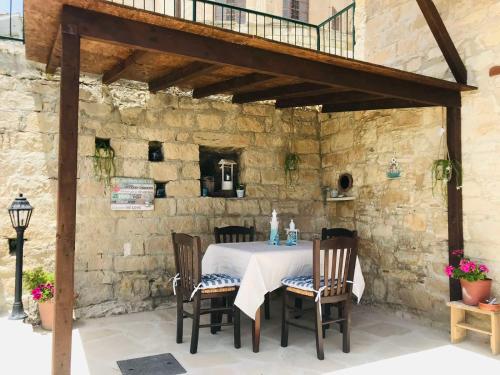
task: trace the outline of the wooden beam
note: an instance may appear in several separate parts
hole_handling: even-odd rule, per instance
[[[237,103],[240,104],[258,101],[270,100],[282,97],[286,97],[297,94],[308,93],[320,90],[328,89],[331,90],[332,88],[328,86],[319,84],[305,82],[307,83],[301,83],[281,86],[265,89],[240,93],[236,93],[233,97],[233,103]]]
[[[494,67],[490,68],[489,72],[489,76],[492,77],[498,75],[500,75],[500,66],[492,66]]]
[[[433,105],[430,105],[416,102],[406,101],[398,99],[381,99],[379,100],[374,100],[363,102],[355,102],[332,104],[327,104],[323,105],[322,111],[323,113],[340,112],[350,112],[370,110],[377,110],[403,108],[411,108],[428,107]]]
[[[432,33],[448,64],[453,75],[458,83],[467,84],[467,70],[453,42],[435,5],[432,0],[416,0],[428,24]]]
[[[354,91],[340,92],[336,91],[325,94],[302,97],[297,97],[280,99],[276,101],[276,108],[287,108],[328,104],[364,101],[382,99],[382,97],[378,95],[369,94],[361,92],[352,92]]]
[[[216,64],[249,69],[260,73],[292,78],[313,83],[338,87],[407,100],[417,101],[425,104],[449,106],[460,106],[460,88],[446,88],[428,84],[429,78],[423,76],[419,82],[413,79],[384,75],[374,69],[360,70],[354,62],[352,67],[337,65],[257,48],[247,45],[235,43],[174,29],[169,29],[141,22],[70,6],[64,4],[62,12],[66,14],[68,20],[77,24],[83,37],[151,51],[177,55]]]
[[[59,27],[56,38],[54,41],[45,70],[47,74],[54,74],[59,66],[60,66],[61,54],[61,48],[62,44],[61,39],[61,27]]]
[[[460,257],[452,254],[452,250],[464,249],[463,224],[463,207],[461,183],[461,178],[454,172],[447,188],[448,212],[448,236],[449,264],[457,267],[460,261]],[[447,142],[449,158],[460,166],[462,165],[461,136],[461,108],[447,108],[446,116],[447,120]],[[462,299],[461,289],[459,281],[454,279],[450,278],[450,301]]]
[[[69,375],[71,370],[72,325],[73,321],[75,237],[76,215],[77,173],[78,123],[80,59],[80,37],[76,26],[69,24],[62,24],[62,47],[61,70],[59,131],[58,172],[57,205],[57,223],[55,273],[55,309],[52,348],[52,375]]]
[[[193,94],[193,98],[201,98],[216,94],[222,93],[226,93],[236,89],[241,89],[248,86],[270,80],[277,77],[275,76],[257,73],[252,73],[247,75],[226,80],[202,87],[194,89]]]
[[[195,61],[187,65],[169,72],[163,76],[155,79],[149,82],[149,90],[153,93],[182,83],[190,80],[200,76],[204,74],[208,74],[214,70],[219,68],[219,66],[199,61]]]
[[[110,84],[118,80],[125,74],[128,69],[136,64],[147,52],[142,50],[136,50],[130,54],[127,58],[121,61],[109,70],[105,72],[102,77],[102,84]]]

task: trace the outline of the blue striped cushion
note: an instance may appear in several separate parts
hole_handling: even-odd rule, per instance
[[[313,282],[313,278],[312,274],[307,276],[301,276],[287,277],[282,279],[281,281],[283,285],[291,287],[308,291],[314,291]],[[323,275],[320,280],[320,287],[325,286],[324,279]],[[329,279],[328,285],[331,286],[331,279]]]
[[[201,284],[199,289],[209,289],[225,287],[240,286],[240,278],[230,276],[226,274],[206,274],[202,276]]]

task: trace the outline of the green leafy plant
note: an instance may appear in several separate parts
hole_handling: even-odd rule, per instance
[[[96,140],[96,144],[95,153],[93,157],[94,167],[94,173],[96,177],[99,181],[103,181],[108,187],[111,183],[111,178],[114,177],[116,169],[114,159],[115,161],[115,152],[113,148],[109,145],[109,141],[103,140]]]
[[[457,189],[461,187],[462,179],[462,172],[461,167],[459,163],[448,158],[444,159],[438,159],[433,161],[432,168],[432,190],[434,195],[437,189],[445,199],[447,196],[447,191],[448,185],[452,180],[453,176],[456,176]]]
[[[245,190],[245,185],[240,183],[240,184],[237,185],[236,189],[239,190]]]
[[[42,267],[37,267],[33,269],[23,272],[23,284],[25,288],[32,290],[36,289],[39,286],[43,284],[54,284],[54,274],[50,272],[45,271]]]
[[[298,154],[292,152],[288,152],[286,156],[285,155],[284,167],[287,183],[292,186],[298,180],[298,176],[301,158]]]

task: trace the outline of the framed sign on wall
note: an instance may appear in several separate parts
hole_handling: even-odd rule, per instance
[[[121,177],[113,178],[111,200],[111,210],[129,210],[133,211],[154,210],[154,181],[151,179],[144,179]]]

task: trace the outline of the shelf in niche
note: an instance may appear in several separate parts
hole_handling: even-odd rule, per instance
[[[356,199],[356,198],[352,196],[347,196],[349,197],[345,197],[329,198],[325,199],[330,202],[337,202],[348,201],[352,201]]]

